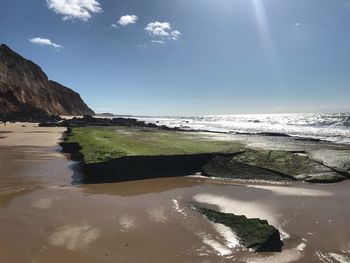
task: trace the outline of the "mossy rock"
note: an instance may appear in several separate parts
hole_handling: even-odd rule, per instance
[[[78,143],[81,147],[80,151],[83,157],[84,163],[100,163],[124,157],[135,156],[159,156],[188,155],[210,153],[226,154],[235,153],[243,151],[246,148],[239,142],[217,140],[203,137],[197,133],[174,131],[166,131],[152,128],[120,127],[122,126],[115,127],[88,127],[72,128],[66,140],[67,143]]]
[[[332,183],[339,182],[345,180],[345,177],[334,172],[328,172],[330,173],[325,172],[327,173],[311,174],[303,174],[295,176],[296,179],[298,180],[307,182],[312,183]]]
[[[242,163],[235,161],[232,156],[216,156],[209,162],[202,167],[202,171],[203,175],[213,177],[228,178],[250,180],[261,180],[284,181],[291,181],[295,180],[293,177],[277,172],[247,164]]]
[[[204,208],[197,208],[197,210],[209,220],[215,223],[219,223],[224,225],[232,229],[236,234],[240,241],[241,245],[249,249],[251,249],[257,252],[267,251],[268,252],[280,252],[283,245],[283,243],[280,239],[279,231],[265,220],[261,220],[257,218],[249,219],[242,215],[237,215],[226,213],[218,212],[210,209]]]
[[[335,172],[329,168],[319,163],[312,160],[306,156],[300,155],[285,151],[256,150],[255,150],[249,149],[243,153],[233,157],[232,160],[238,163],[249,165],[266,169],[290,176],[298,180],[317,183],[338,182],[344,180],[345,177]]]

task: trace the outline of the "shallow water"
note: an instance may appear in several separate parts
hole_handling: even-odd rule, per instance
[[[321,262],[341,262],[341,255],[350,255],[350,230],[347,225],[350,220],[350,212],[347,208],[350,200],[350,181],[332,185],[313,185],[300,183],[282,184],[247,183],[190,177],[166,178],[132,182],[91,185],[72,184],[72,162],[52,148],[28,147],[1,147],[0,152],[1,167],[0,176],[0,262],[160,262]],[[211,223],[190,208],[193,203],[216,208],[221,211],[266,219],[281,231],[285,245],[281,253],[255,253],[245,250],[240,246],[234,233],[223,225]]]

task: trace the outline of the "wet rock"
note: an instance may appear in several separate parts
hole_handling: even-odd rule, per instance
[[[292,137],[289,135],[284,133],[270,132],[253,133],[249,132],[239,132],[232,131],[228,132],[231,133],[239,135],[256,135],[272,137]]]
[[[232,156],[216,156],[209,162],[202,167],[202,171],[203,175],[212,177],[231,178],[235,179],[254,180],[260,180],[283,181],[292,181],[296,179],[288,175],[266,169],[247,164],[242,163],[235,161]]]
[[[232,157],[216,157],[203,167],[203,171],[204,175],[211,176],[246,179],[282,180],[298,180],[313,183],[329,183],[342,181],[346,178],[329,168],[308,158],[308,157],[284,151],[255,150],[249,149],[245,152]]]
[[[75,117],[59,122],[44,122],[39,124],[40,127],[57,127],[55,126],[64,127],[76,127],[99,126],[103,127],[110,126],[117,126],[134,127],[155,128],[165,130],[180,130],[176,128],[171,128],[164,125],[159,126],[155,124],[149,123],[132,118],[124,118],[120,117],[116,118],[101,118],[93,117],[89,115],[86,115],[81,118]]]
[[[307,138],[301,137],[299,138],[295,138],[296,141],[300,141],[311,142],[317,142],[315,143],[320,142],[327,142],[325,141],[320,139],[314,138]]]
[[[226,213],[217,212],[217,211],[205,208],[196,208],[196,210],[206,217],[209,220],[215,223],[219,223],[224,225],[232,229],[236,234],[241,244],[246,248],[251,249],[257,252],[280,252],[284,243],[281,241],[279,232],[276,228],[271,225],[269,225],[267,221],[256,218],[250,219],[242,215],[237,215]]]
[[[318,150],[310,151],[309,153],[309,157],[314,160],[323,164],[335,170],[348,174],[348,178],[350,175],[350,150],[341,150],[325,149],[321,149],[323,150]]]

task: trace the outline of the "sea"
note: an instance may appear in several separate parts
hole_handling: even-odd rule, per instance
[[[308,138],[319,139],[342,144],[350,144],[350,113],[333,113],[329,114],[323,113],[300,113],[296,114],[251,114],[229,115],[216,115],[194,116],[140,116],[135,118],[151,123],[155,123],[161,125],[166,125],[170,127],[180,127],[184,129],[194,129],[220,132],[243,133],[250,133],[254,134],[265,133],[281,133],[293,136]]]

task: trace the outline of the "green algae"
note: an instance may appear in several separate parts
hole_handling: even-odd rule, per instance
[[[168,131],[153,129],[122,127],[81,127],[77,128],[73,128],[66,140],[67,143],[78,143],[81,147],[80,151],[83,156],[84,163],[95,163],[102,162],[126,156],[149,156],[172,155],[185,155],[205,153],[235,153],[244,150],[243,144],[236,142],[215,140],[202,137],[195,133],[188,132]]]

